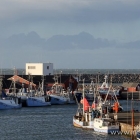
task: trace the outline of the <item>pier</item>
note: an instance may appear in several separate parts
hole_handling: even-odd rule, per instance
[[[109,116],[111,117],[115,117],[113,116],[117,115],[117,119],[116,117],[117,120],[120,124],[120,132],[116,133],[113,134],[119,134],[123,135],[132,136],[132,134],[135,138],[136,134],[137,130],[138,132],[139,125],[138,127],[140,120],[140,112],[135,112],[134,110],[134,113],[130,112],[121,112],[116,114],[114,113],[110,113]]]
[[[125,123],[131,125],[132,121],[132,112],[121,112],[116,114],[114,113],[109,113],[109,116],[112,117],[115,115],[117,115],[117,120],[121,123]],[[140,119],[140,112],[134,112],[134,124],[137,125],[139,123]]]

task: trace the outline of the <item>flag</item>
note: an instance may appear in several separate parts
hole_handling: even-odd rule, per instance
[[[88,111],[88,110],[90,106],[86,98],[85,97],[83,101],[83,98],[80,102],[82,105],[83,103],[84,101],[84,111]]]

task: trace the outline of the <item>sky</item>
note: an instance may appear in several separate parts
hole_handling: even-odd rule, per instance
[[[138,0],[70,0],[0,0],[0,50],[0,68],[25,68],[25,64],[29,62],[35,63],[38,62],[49,62],[53,63],[55,69],[63,68],[70,69],[140,69],[139,62],[140,58],[140,1]]]

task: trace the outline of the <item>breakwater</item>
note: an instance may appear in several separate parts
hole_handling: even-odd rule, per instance
[[[97,83],[101,83],[105,80],[104,79],[105,74],[101,74],[97,73],[99,74],[63,74],[59,75],[61,74],[50,75],[44,76],[45,78],[45,84],[52,83],[54,83],[54,77],[57,76],[58,78],[58,82],[60,83],[64,83],[70,76],[77,77],[78,77],[79,83],[82,83],[82,79],[85,79],[85,83],[90,83],[93,78],[94,83],[99,82]],[[140,74],[108,74],[108,82],[111,83],[111,82],[116,84],[120,84],[119,85],[123,83],[124,82],[140,82]],[[11,82],[10,80],[6,80],[9,78],[13,76],[14,75],[3,75],[3,86],[4,88],[8,88],[10,86]],[[39,83],[40,81],[41,83],[42,76],[38,75],[33,75],[32,78],[33,78],[33,82],[38,85]],[[18,75],[21,77],[25,79],[29,80],[29,76],[27,75]]]
[[[62,73],[63,74],[81,74],[79,75],[84,74],[99,74],[97,73],[104,74],[140,74],[140,69],[54,69],[53,73],[56,74]],[[6,69],[1,69],[1,75],[12,75],[15,71],[19,74],[17,75],[25,75],[25,72],[26,70],[22,68],[14,69],[16,68],[12,69],[8,69],[8,68]]]

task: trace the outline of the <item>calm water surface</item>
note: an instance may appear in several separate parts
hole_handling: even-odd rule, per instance
[[[130,138],[123,136],[100,134],[95,132],[92,130],[85,130],[78,128],[74,127],[72,123],[72,119],[77,109],[77,105],[51,105],[53,106],[45,107],[25,107],[21,109],[13,110],[0,110],[0,140],[119,140],[126,140],[130,139]]]

